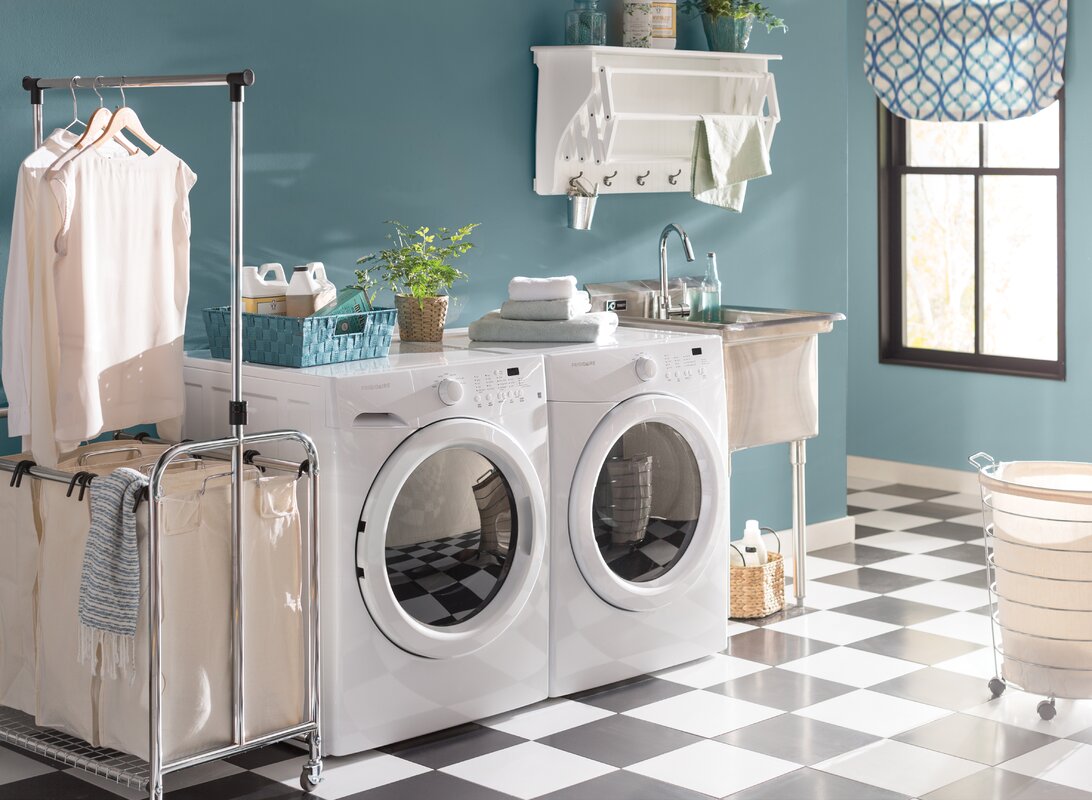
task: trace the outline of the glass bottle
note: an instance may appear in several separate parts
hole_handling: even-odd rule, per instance
[[[722,288],[718,273],[716,253],[710,251],[707,255],[707,270],[702,283],[702,293],[701,312],[703,321],[715,322],[719,321],[719,311],[722,301],[721,296]]]
[[[606,13],[599,10],[598,5],[598,0],[575,0],[575,7],[566,13],[565,22],[565,44],[570,45],[606,45]]]

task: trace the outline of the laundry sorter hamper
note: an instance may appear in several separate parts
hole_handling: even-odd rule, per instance
[[[998,462],[983,452],[969,458],[978,471],[982,498],[985,553],[996,671],[988,686],[996,699],[1008,685],[1046,697],[1038,706],[1038,714],[1046,721],[1056,716],[1055,698],[1077,699],[1092,698],[1092,463],[1034,461]]]

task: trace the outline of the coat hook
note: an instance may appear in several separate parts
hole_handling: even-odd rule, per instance
[[[618,174],[617,169],[614,173],[608,176],[604,176],[603,180],[603,184],[609,188],[612,184],[613,180]]]
[[[576,182],[582,178],[584,174],[582,170],[576,177],[570,179],[569,184],[570,188],[576,189],[577,187]]]
[[[682,173],[682,168],[678,172],[672,175],[668,176],[669,183],[672,185],[677,185],[678,179]]]
[[[644,186],[646,180],[651,174],[651,169],[643,175],[639,175],[636,179],[639,186]]]

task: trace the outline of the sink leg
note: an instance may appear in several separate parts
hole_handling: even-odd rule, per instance
[[[806,439],[790,442],[790,460],[792,465],[793,511],[792,525],[793,533],[793,587],[797,608],[803,608],[806,590],[806,490],[805,481],[806,459]]]

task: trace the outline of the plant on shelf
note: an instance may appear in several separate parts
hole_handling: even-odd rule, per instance
[[[399,323],[400,336],[403,341],[441,342],[448,309],[448,292],[454,283],[469,277],[450,263],[472,250],[474,244],[466,240],[480,223],[469,224],[453,231],[447,228],[432,229],[423,226],[413,229],[399,221],[389,220],[395,231],[387,235],[393,246],[358,259],[357,265],[372,265],[356,271],[357,286],[365,291],[373,304],[380,289],[388,288],[394,293]]]
[[[701,13],[703,25],[710,50],[724,52],[746,52],[754,22],[765,24],[767,31],[779,30],[788,31],[784,20],[774,15],[763,3],[752,0],[686,0],[678,5],[680,9],[689,13]]]

